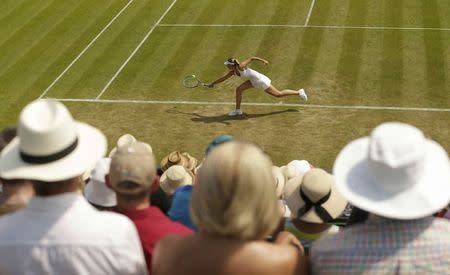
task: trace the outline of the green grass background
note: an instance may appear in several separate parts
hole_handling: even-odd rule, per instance
[[[256,27],[197,27],[159,26],[104,94],[101,99],[216,101],[234,101],[234,88],[240,81],[234,78],[212,90],[193,92],[181,86],[181,78],[194,72],[206,81],[213,80],[225,72],[222,60],[231,56],[242,58],[255,55],[268,59],[270,66],[252,65],[256,69],[267,74],[278,88],[306,88],[310,97],[309,104],[450,108],[449,62],[450,58],[450,30],[397,30]],[[122,133],[130,133],[151,144],[158,159],[173,150],[186,150],[200,159],[208,142],[218,134],[226,133],[260,144],[279,166],[293,159],[308,159],[315,165],[330,169],[339,150],[351,140],[370,133],[371,129],[383,121],[403,121],[420,127],[427,136],[436,140],[450,151],[450,112],[346,110],[257,106],[244,106],[245,118],[231,119],[225,115],[233,106],[82,103],[67,103],[75,118],[98,126],[107,136],[111,146]],[[38,97],[115,15],[127,4],[129,0],[1,0],[0,5],[0,127],[15,123],[22,107]],[[46,96],[57,98],[95,98],[149,30],[172,3],[168,0],[135,0],[128,8],[56,84]],[[313,25],[450,28],[450,0],[317,0],[309,24]],[[304,25],[311,1],[307,0],[178,0],[161,24],[283,24]],[[296,97],[279,100],[260,91],[250,90],[244,93],[244,102],[301,103]]]

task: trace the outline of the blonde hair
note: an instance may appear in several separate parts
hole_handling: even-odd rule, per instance
[[[257,146],[239,142],[231,141],[219,146],[207,156],[199,172],[199,183],[193,190],[191,206],[191,212],[193,221],[201,231],[210,234],[236,238],[244,240],[253,240],[262,239],[274,231],[280,222],[281,214],[277,200],[272,172],[272,164],[269,158]]]

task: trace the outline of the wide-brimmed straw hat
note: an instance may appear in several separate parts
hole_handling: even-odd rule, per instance
[[[94,204],[105,207],[112,207],[117,204],[115,192],[106,186],[105,180],[105,176],[109,173],[111,158],[102,158],[96,165],[92,172],[91,172],[89,181],[85,188],[85,196],[88,201]]]
[[[410,125],[396,122],[382,124],[375,128],[369,137],[360,138],[351,142],[339,153],[333,168],[338,189],[349,202],[357,207],[380,216],[397,219],[414,219],[428,216],[444,208],[450,202],[450,163],[446,151],[437,143],[430,139],[426,139],[420,130]]]
[[[107,141],[103,134],[97,129],[87,124],[75,121],[67,109],[62,103],[52,100],[38,100],[29,104],[22,110],[18,123],[18,136],[2,151],[0,161],[0,177],[7,179],[25,179],[51,182],[65,180],[80,176],[85,172],[93,168],[97,161],[102,158],[106,151]]]
[[[286,197],[287,205],[291,209],[293,217],[306,222],[315,223],[326,223],[338,217],[344,210],[347,204],[347,202],[338,191],[335,186],[334,179],[332,175],[323,170],[315,167],[303,175],[301,181],[296,181],[297,185],[291,194]]]
[[[178,187],[188,185],[192,185],[193,181],[193,177],[190,171],[184,167],[180,165],[175,165],[168,168],[160,178],[160,186],[162,190],[166,193],[170,195],[174,193]]]
[[[180,165],[184,167],[192,172],[194,172],[198,162],[196,158],[192,156],[188,153],[187,152],[173,151],[162,159],[160,164],[163,171],[165,171],[170,167],[174,165]]]

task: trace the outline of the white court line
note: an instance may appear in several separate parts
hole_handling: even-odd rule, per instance
[[[450,31],[450,28],[442,28],[420,27],[394,27],[372,26],[358,26],[320,25],[312,25],[304,26],[306,25],[283,24],[230,24],[159,24],[158,27],[230,27],[251,27],[284,28],[310,28],[333,29],[360,29],[383,30],[417,30],[421,31],[425,30],[434,31]]]
[[[125,61],[114,75],[109,81],[99,94],[97,96],[95,99],[99,99],[109,87],[112,83],[117,77],[128,63],[138,51],[142,46],[154,30],[160,23],[167,14],[175,4],[178,0],[174,0],[171,4],[166,10],[163,14],[151,28],[142,40],[130,55]]]
[[[450,112],[450,108],[432,108],[410,107],[379,106],[370,106],[332,105],[299,104],[288,104],[266,103],[247,102],[241,104],[247,106],[259,106],[282,107],[298,107],[305,108],[328,109],[344,109],[367,110],[377,110],[400,111],[410,111],[433,112]],[[165,104],[172,105],[203,105],[207,106],[212,105],[219,105],[226,106],[230,105],[234,106],[236,102],[196,101],[180,101],[158,100],[127,100],[85,99],[70,99],[67,98],[63,99],[54,99],[63,102],[74,102],[97,103],[124,104],[152,104],[161,105]]]
[[[130,0],[116,15],[97,35],[78,55],[65,69],[44,91],[40,96],[39,99],[43,98],[52,87],[58,82],[60,78],[65,75],[65,74],[78,60],[92,45],[111,25],[128,7],[134,0]]]
[[[305,22],[304,27],[307,27],[311,16],[312,14],[313,9],[315,4],[315,0],[312,0],[308,14]]]

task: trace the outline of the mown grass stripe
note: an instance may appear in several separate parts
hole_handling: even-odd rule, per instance
[[[65,17],[78,7],[84,1],[78,1],[72,0],[70,1],[54,1],[48,6],[42,10],[31,20],[12,36],[1,45],[0,46],[0,51],[3,55],[0,55],[0,64],[3,64],[0,68],[0,77],[8,71],[11,67],[28,53],[35,45],[39,44],[52,29],[58,24],[63,21]]]
[[[142,46],[154,30],[158,25],[164,18],[174,5],[176,4],[177,0],[174,0],[171,4],[165,11],[161,17],[157,20],[151,28],[146,35],[133,51],[117,71],[102,90],[100,92],[97,96],[96,99],[98,99],[102,96],[112,83],[122,71],[124,68]]]
[[[130,0],[107,24],[91,41],[72,61],[56,78],[43,92],[39,97],[40,98],[44,97],[47,93],[59,80],[84,54],[96,41],[114,22],[128,7],[134,0]]]
[[[345,29],[336,74],[336,80],[346,96],[354,98],[356,91],[356,86],[360,78],[362,58],[362,52],[364,44],[365,34],[365,30]],[[346,17],[345,24],[349,25],[355,22],[364,22],[368,13],[367,1],[355,0],[350,0],[348,6],[348,12]]]
[[[299,48],[298,54],[295,59],[293,68],[291,72],[289,83],[298,83],[299,81],[303,82],[309,79],[311,75],[315,70],[316,61],[321,47],[323,46],[322,41],[323,41],[324,29],[314,28],[305,28]],[[331,9],[331,1],[319,1],[316,5],[316,22],[320,23],[325,20],[329,14]]]
[[[32,3],[24,2],[11,12],[0,20],[0,26],[4,26],[0,30],[0,48],[6,43],[7,43],[9,39],[14,38],[17,40],[17,34],[23,32],[31,26],[30,21],[34,20],[38,16],[42,13],[41,12],[53,4],[57,0],[40,2],[42,1],[29,1]]]
[[[24,5],[24,1],[26,0],[4,0],[0,1],[0,20],[3,20],[3,18],[9,16],[16,11],[22,9],[20,8]]]
[[[444,46],[442,33],[434,31],[434,32],[424,32],[424,39],[426,59],[426,81],[428,89],[427,97],[431,100],[438,100],[438,98],[444,102],[450,102],[450,97],[448,88],[446,86],[446,81],[448,69],[447,58],[444,48],[449,45]],[[422,2],[423,21],[423,25],[441,26],[441,20],[439,16],[438,9],[437,0],[428,0]],[[448,91],[443,93],[442,91]]]
[[[380,62],[380,86],[381,90],[378,97],[378,102],[388,102],[388,104],[400,104],[403,99],[404,69],[403,68],[404,62],[403,57],[404,53],[403,48],[403,32],[388,30],[383,32],[382,49],[382,58]],[[401,26],[403,22],[403,0],[398,0],[394,1],[384,1],[384,23],[387,25],[396,25]]]
[[[166,84],[173,84],[166,81],[168,74],[171,77],[179,75],[182,75],[184,70],[193,56],[200,43],[202,43],[197,36],[198,30],[192,29],[185,33],[181,40],[175,45],[170,55],[169,61],[162,67],[159,79],[155,82],[155,86],[161,89],[170,89]],[[198,16],[194,19],[195,21],[204,20],[205,17],[213,15],[211,13],[212,10],[220,12],[220,11],[224,12],[226,10],[222,8],[226,5],[226,1],[219,1],[211,0],[199,10]],[[190,49],[191,52],[187,52],[186,49]],[[206,37],[206,32],[202,37]],[[236,41],[233,42],[236,44]]]
[[[134,48],[139,42],[142,37],[147,31],[149,18],[154,18],[152,17],[154,2],[146,0],[144,1],[135,1],[130,5],[122,16],[119,16],[112,26],[97,41],[84,55],[77,63],[56,86],[53,90],[56,92],[59,97],[67,97],[90,98],[95,97],[99,91],[111,77],[123,61],[129,55],[130,49]],[[105,14],[107,19],[102,19],[103,25],[107,23],[111,18],[111,14],[116,14],[123,6],[126,2],[122,1],[121,7],[107,10]]]

